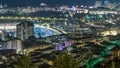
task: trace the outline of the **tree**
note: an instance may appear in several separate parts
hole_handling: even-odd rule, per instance
[[[17,62],[16,60],[17,63],[13,66],[16,68],[38,68],[38,65],[32,64],[32,60],[31,60],[30,56],[24,55],[20,58],[17,58]]]
[[[55,61],[54,61],[52,66],[50,67],[53,68],[79,68],[78,62],[77,64],[71,54],[66,53],[64,54],[60,54]]]

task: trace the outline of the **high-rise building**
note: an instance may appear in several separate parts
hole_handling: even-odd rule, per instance
[[[29,36],[34,36],[34,24],[33,23],[28,21],[23,21],[25,22],[21,22],[21,23],[17,25],[17,30],[16,28],[17,32],[16,35],[17,33],[17,38],[22,39],[20,40],[24,40],[29,38]]]
[[[12,40],[6,42],[5,41],[3,46],[5,46],[6,43],[6,47],[3,48],[5,49],[14,49],[18,52],[22,50],[22,44],[21,40],[18,39]]]
[[[96,7],[102,7],[102,1],[96,1],[95,4]]]
[[[104,7],[109,8],[111,4],[110,1],[104,1]]]
[[[110,1],[106,1],[108,0],[104,1],[104,5],[109,5],[110,3]]]
[[[111,9],[113,9],[118,5],[116,3],[112,3],[109,1],[104,1],[104,7]]]

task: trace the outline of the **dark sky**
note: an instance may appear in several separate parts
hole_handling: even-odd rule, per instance
[[[94,5],[94,4],[96,0],[0,0],[0,4],[6,4],[11,7],[25,6],[37,6],[42,2],[46,3],[50,5],[70,5],[68,6],[75,5]],[[110,0],[108,1],[115,2],[120,2],[120,0]],[[103,1],[105,0],[100,0]]]

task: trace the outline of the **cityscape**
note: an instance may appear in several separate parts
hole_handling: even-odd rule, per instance
[[[52,1],[46,0],[37,0],[39,1],[31,0],[15,0],[11,1],[5,0],[0,0],[0,68],[120,68],[120,14],[120,1],[114,0],[115,1],[107,0],[95,0],[91,1],[85,0],[75,0],[77,1],[71,0],[50,0]]]

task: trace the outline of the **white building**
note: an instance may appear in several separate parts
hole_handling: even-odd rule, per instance
[[[91,14],[118,14],[118,12],[116,11],[109,10],[111,11],[105,10],[92,10],[88,12]]]

